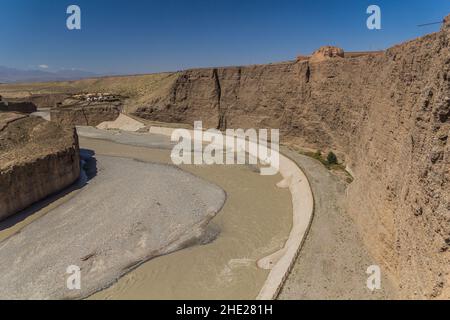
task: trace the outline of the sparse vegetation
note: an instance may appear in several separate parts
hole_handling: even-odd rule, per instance
[[[326,158],[322,155],[322,151],[318,150],[316,152],[308,151],[303,150],[299,148],[294,148],[297,152],[301,154],[312,158],[320,162],[329,170],[333,170],[340,171],[344,172],[346,176],[345,181],[350,184],[354,180],[351,174],[347,171],[345,166],[344,164],[340,164],[336,155],[336,154],[331,151],[328,153]]]
[[[337,156],[331,151],[330,151],[327,156],[327,163],[330,165],[334,165],[338,164]]]
[[[315,159],[322,163],[323,165],[328,166],[327,160],[322,157],[322,152],[319,150],[315,152],[313,152],[297,150],[299,153],[304,155]]]
[[[339,165],[337,157],[333,152],[329,152],[326,158],[323,157],[322,152],[319,150],[315,152],[301,151],[297,151],[300,153],[315,159],[319,161],[329,169],[333,169],[343,165]]]

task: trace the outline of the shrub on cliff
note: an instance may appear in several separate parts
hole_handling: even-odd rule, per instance
[[[330,151],[327,156],[327,161],[329,165],[333,165],[338,164],[337,157],[334,153]]]

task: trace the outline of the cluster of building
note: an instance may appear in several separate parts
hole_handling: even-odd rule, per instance
[[[107,102],[120,101],[120,96],[108,93],[88,93],[84,94],[78,94],[73,96],[73,98],[78,100],[92,102]]]

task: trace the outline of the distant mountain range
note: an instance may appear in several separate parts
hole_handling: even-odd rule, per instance
[[[97,77],[102,75],[89,72],[78,70],[69,69],[65,69],[54,72],[39,70],[24,70],[0,66],[0,83],[7,83],[30,82],[40,82],[59,81],[80,80],[78,79]]]

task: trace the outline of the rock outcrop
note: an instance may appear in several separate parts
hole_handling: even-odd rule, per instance
[[[32,117],[15,113],[0,113],[0,221],[38,201],[70,185],[78,179],[80,172],[80,165],[78,141],[77,135],[73,128],[67,129],[37,117]]]
[[[96,126],[105,121],[113,121],[117,119],[121,112],[123,107],[122,100],[125,99],[121,96],[107,93],[84,93],[73,95],[65,99],[50,110],[50,120],[66,126],[73,126],[77,125],[90,126]]]
[[[315,51],[312,55],[310,59],[310,62],[320,62],[324,61],[328,59],[339,58],[344,58],[344,50],[340,48],[332,46],[324,46]]]
[[[73,126],[77,125],[90,126],[96,126],[103,122],[116,120],[120,114],[121,110],[121,106],[101,103],[97,103],[94,105],[89,105],[83,106],[79,105],[59,107],[51,109],[50,112],[51,121],[66,126]]]
[[[441,31],[394,47],[378,54],[365,54],[343,57],[343,52],[334,49],[320,50],[315,54],[317,59],[300,59],[294,62],[269,65],[191,70],[181,73],[168,91],[150,100],[133,112],[136,116],[158,121],[191,123],[202,119],[204,127],[225,128],[279,128],[283,141],[318,149],[336,151],[354,175],[355,180],[348,188],[347,209],[356,222],[376,264],[396,282],[402,297],[450,298],[450,159],[448,138],[450,127],[450,20],[448,16]]]
[[[32,113],[37,111],[37,107],[34,103],[27,101],[11,101],[13,100],[4,101],[0,95],[0,112],[15,112],[28,113]]]

